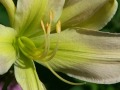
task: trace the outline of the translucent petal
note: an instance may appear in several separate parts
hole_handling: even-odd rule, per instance
[[[90,18],[84,22],[78,25],[79,27],[83,28],[87,28],[95,30],[99,29],[103,29],[101,28],[106,25],[111,19],[114,15],[115,14],[118,7],[118,4],[116,0],[109,0],[109,2],[107,3],[99,10]]]
[[[16,30],[17,29],[20,33],[21,34],[28,35],[34,32],[32,31],[33,29],[35,33],[40,31],[34,30],[39,27],[40,27],[40,22],[42,18],[43,22],[44,20],[48,20],[49,14],[50,11],[52,10],[54,12],[55,20],[56,20],[56,22],[59,17],[61,13],[64,3],[65,0],[18,0],[17,5],[15,20],[14,25]],[[48,22],[50,21],[46,21]]]
[[[51,10],[53,13],[53,22],[56,23],[56,22],[59,18],[62,12],[65,0],[49,0],[48,3],[47,10],[46,8],[45,17],[44,15],[43,20],[46,20],[46,22],[48,22],[50,18],[49,19],[49,14]],[[46,18],[47,18],[48,19],[46,19]]]
[[[12,44],[6,43],[0,43],[0,75],[1,75],[7,72],[15,61],[16,59],[16,53],[14,47],[13,48]]]
[[[59,43],[59,47],[55,57],[50,61],[48,63],[54,70],[62,72],[67,74],[78,79],[83,80],[89,82],[97,83],[108,84],[120,82],[120,34],[113,34],[100,32],[96,31],[82,30],[69,30],[61,32],[60,37]],[[55,45],[56,35],[54,34],[55,35],[51,35],[51,49],[53,49]],[[45,64],[39,61],[41,63],[44,65]]]
[[[71,0],[67,0],[65,3],[65,6],[63,12],[61,16],[61,20],[63,24],[63,28],[76,27],[86,28],[95,30],[99,30],[100,29],[108,23],[114,15],[117,9],[117,7],[118,5],[116,0],[73,0],[75,1]]]
[[[7,27],[4,26],[0,24],[0,43],[12,43],[14,38],[15,38],[16,34],[16,31],[14,29]]]
[[[39,79],[37,75],[36,70],[34,66],[34,63],[30,60],[26,58],[23,59],[22,57],[21,60],[17,60],[14,66],[15,72],[15,76],[17,81],[21,86],[23,90],[46,90],[44,86],[40,80]]]
[[[15,37],[16,33],[14,29],[0,25],[0,75],[4,74],[5,73],[10,69],[11,65],[15,62],[16,58],[16,52],[12,44],[13,44],[13,41]]]

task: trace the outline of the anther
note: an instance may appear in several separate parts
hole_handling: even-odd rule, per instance
[[[46,30],[47,34],[50,34],[51,29],[51,25],[49,23],[47,26],[47,32]]]
[[[43,21],[41,19],[41,24],[42,28],[44,31],[45,33],[46,31],[45,26]]]
[[[61,22],[59,20],[58,23],[56,25],[56,29],[57,33],[60,33],[61,31]]]
[[[49,24],[47,22],[46,27],[47,29],[49,25]]]
[[[56,45],[53,51],[49,53],[50,45],[50,39],[51,25],[54,18],[54,14],[52,10],[51,12],[50,10],[49,17],[50,22],[49,22],[45,24],[44,23],[42,19],[41,22],[41,26],[44,32],[45,40],[45,45],[43,53],[40,55],[39,59],[44,61],[48,61],[52,59],[55,55],[57,51],[58,47],[59,40],[59,36],[58,34],[58,39],[56,43]],[[56,29],[57,33],[60,33],[61,31],[61,23],[59,20],[56,25]]]
[[[50,11],[49,15],[50,13],[50,23],[52,23],[54,16],[54,15],[53,11]]]

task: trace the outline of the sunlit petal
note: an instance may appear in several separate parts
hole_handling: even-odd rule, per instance
[[[80,30],[74,31],[76,30],[66,30],[68,31],[63,31],[60,35],[59,46],[58,51],[56,55],[52,60],[48,62],[51,67],[56,70],[59,71],[63,72],[78,79],[83,80],[88,82],[101,83],[108,84],[112,83],[116,83],[120,81],[120,34],[112,34],[95,31]],[[57,35],[52,35],[54,36],[51,36],[51,48],[52,50],[55,44],[56,36]],[[41,63],[44,65],[45,64],[39,61]]]
[[[18,0],[17,5],[15,20],[14,24],[15,28],[16,29],[18,30],[21,35],[23,35],[21,34],[27,35],[31,34],[31,32],[33,33],[32,29],[33,31],[34,29],[34,34],[35,33],[39,31],[35,30],[36,29],[40,26],[40,23],[41,19],[46,21],[46,19],[48,23],[48,20],[50,11],[53,11],[54,15],[55,16],[53,21],[56,22],[60,16],[60,14],[61,14],[64,3],[65,0]]]
[[[77,27],[86,28],[94,30],[98,30],[100,29],[108,23],[111,19],[115,13],[117,9],[117,7],[118,5],[116,0],[73,0],[75,1],[71,0],[67,0],[65,4],[65,5],[61,18],[62,23],[64,28]]]
[[[102,29],[102,27],[106,25],[111,19],[115,14],[118,7],[118,4],[116,0],[109,0],[109,2],[107,3],[99,10],[90,18],[84,22],[78,25],[79,27],[83,28],[87,28],[97,30]]]
[[[16,68],[14,68],[15,70],[15,76],[17,81],[21,86],[23,90],[46,90],[44,86],[40,80],[39,79],[37,75],[36,70],[32,61],[26,58],[23,59],[25,60],[17,60],[14,67]]]
[[[16,33],[12,28],[10,28],[0,25],[0,75],[5,73],[10,69],[11,65],[15,62],[16,58],[16,52],[12,44],[13,44],[13,41],[15,37]]]

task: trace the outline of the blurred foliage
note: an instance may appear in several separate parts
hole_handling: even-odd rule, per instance
[[[49,70],[42,66],[36,63],[37,70],[40,80],[44,83],[48,90],[120,90],[120,83],[111,85],[106,85],[98,84],[88,83],[84,85],[80,86],[75,86],[69,85],[61,81],[52,74]],[[109,22],[107,26],[102,29],[102,31],[110,32],[115,33],[120,33],[120,8],[119,6],[116,14],[111,21],[112,22]],[[2,24],[8,26],[10,25],[9,22],[8,16],[6,11],[4,7],[0,4],[0,24]],[[64,74],[58,72],[62,77],[66,79],[74,82],[78,82],[78,80],[74,79],[69,77]],[[120,0],[118,0],[118,1],[120,5]],[[15,0],[14,0],[15,2],[17,1]]]
[[[9,22],[8,16],[6,10],[5,12],[5,8],[0,4],[0,24],[2,24],[8,26],[10,25]]]

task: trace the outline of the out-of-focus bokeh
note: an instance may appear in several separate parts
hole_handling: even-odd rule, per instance
[[[120,90],[120,83],[109,85],[104,85],[98,84],[88,83],[84,85],[80,86],[75,86],[69,85],[61,81],[57,78],[47,69],[40,65],[36,63],[37,71],[41,81],[44,83],[47,89],[48,90]],[[107,26],[102,29],[102,31],[116,33],[120,33],[120,8],[119,6],[116,14],[111,21],[112,22],[109,22]],[[8,26],[10,25],[9,22],[8,16],[6,11],[4,7],[0,4],[0,24],[2,24]],[[69,77],[64,74],[58,72],[62,77],[68,80],[75,82],[80,82],[77,80]],[[119,5],[120,4],[120,0],[118,0]],[[15,1],[17,0],[13,0]]]

